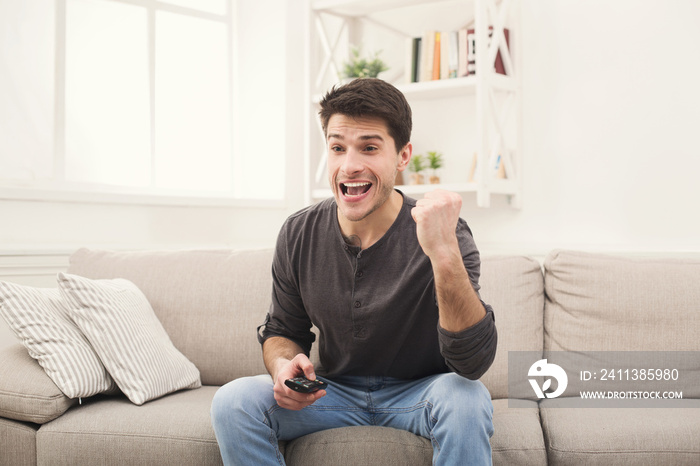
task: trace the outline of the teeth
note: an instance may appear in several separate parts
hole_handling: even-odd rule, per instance
[[[370,184],[369,182],[356,182],[352,183],[345,183],[343,184],[347,187],[359,187],[366,186]]]

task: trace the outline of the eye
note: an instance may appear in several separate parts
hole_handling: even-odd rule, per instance
[[[365,147],[365,152],[375,152],[379,150],[377,146],[370,145]]]
[[[338,145],[333,145],[330,147],[330,151],[335,153],[339,153],[344,151],[343,147]]]

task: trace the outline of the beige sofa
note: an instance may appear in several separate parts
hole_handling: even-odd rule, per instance
[[[543,263],[524,256],[483,257],[481,282],[483,299],[494,306],[500,346],[493,366],[482,379],[492,394],[494,409],[493,463],[498,464],[700,464],[700,408],[690,408],[694,400],[679,400],[676,408],[625,409],[548,407],[549,401],[523,400],[520,408],[509,408],[508,351],[595,350],[700,351],[700,261],[668,259],[633,259],[554,250]],[[68,272],[91,278],[128,278],[145,293],[175,346],[200,370],[203,388],[177,392],[136,407],[123,396],[101,395],[79,402],[64,397],[20,343],[1,351],[0,364],[0,465],[188,464],[201,465],[222,463],[208,413],[217,387],[238,377],[265,373],[255,329],[263,320],[269,305],[271,250],[238,251],[120,252],[81,249],[72,256]],[[417,465],[431,463],[432,448],[428,440],[409,433],[380,427],[358,427],[319,432],[282,445],[287,464]]]

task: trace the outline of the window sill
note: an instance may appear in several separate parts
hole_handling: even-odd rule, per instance
[[[95,191],[65,188],[43,188],[8,186],[0,185],[0,200],[37,201],[67,203],[112,204],[152,206],[222,207],[265,208],[274,209],[286,207],[285,200],[235,198],[229,195],[177,193],[169,193],[157,194],[125,189],[110,191]]]

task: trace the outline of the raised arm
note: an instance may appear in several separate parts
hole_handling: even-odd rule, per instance
[[[462,201],[458,194],[442,190],[436,190],[425,195],[411,212],[416,224],[419,243],[432,263],[439,314],[441,349],[448,365],[456,372],[469,378],[478,378],[487,370],[493,360],[496,347],[496,332],[491,313],[487,311],[474,288],[464,264],[456,233]]]
[[[486,316],[486,312],[478,296],[473,288],[464,264],[455,231],[459,218],[462,201],[458,194],[441,190],[427,193],[419,202],[411,213],[416,222],[418,239],[423,250],[431,261],[434,275],[441,327],[447,331],[456,333],[474,325]]]

